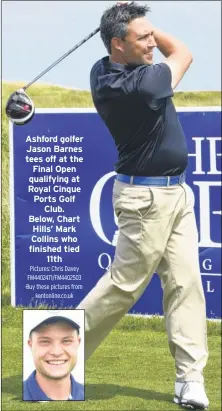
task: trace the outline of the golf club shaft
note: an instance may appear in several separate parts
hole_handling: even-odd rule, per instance
[[[36,77],[30,82],[25,86],[23,88],[24,91],[40,78],[54,67],[58,64],[69,55],[83,44],[101,30],[100,29],[99,27],[91,33],[80,42],[71,49],[57,60],[53,63]]]

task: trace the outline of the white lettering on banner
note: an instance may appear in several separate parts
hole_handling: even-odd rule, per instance
[[[46,157],[45,160],[47,162],[51,163],[52,162],[56,162],[57,160],[57,159],[56,155],[51,155],[50,157]]]
[[[29,134],[26,139],[26,142],[44,143],[49,143],[56,142],[58,141],[58,137],[57,135],[55,136],[47,136],[43,135],[39,136],[40,135],[34,136],[32,136],[32,138]]]
[[[210,259],[205,259],[202,263],[203,268],[208,271],[211,271],[212,269],[212,260]]]
[[[216,158],[220,156],[221,158],[222,154],[220,153],[216,153],[216,143],[217,141],[221,141],[222,139],[221,137],[207,137],[206,140],[209,140],[210,148],[209,153],[210,151],[210,171],[206,174],[214,174],[212,175],[222,174],[222,172],[217,170]]]
[[[52,173],[53,171],[53,165],[45,167],[44,166],[34,165],[32,168],[33,172],[36,172],[41,173],[39,172],[46,173]]]
[[[199,247],[214,247],[221,248],[222,244],[211,240],[210,229],[210,218],[211,212],[210,201],[210,187],[215,186],[221,186],[221,181],[194,181],[193,184],[199,186],[199,198],[200,210],[199,208],[200,216],[200,236]],[[212,214],[216,214],[221,215],[221,210],[212,211]],[[218,227],[222,226],[220,221],[218,221]]]
[[[217,149],[217,147],[216,143],[222,140],[222,138],[220,137],[193,137],[192,139],[195,143],[195,153],[189,153],[188,156],[191,157],[195,157],[195,163],[196,169],[191,173],[194,174],[199,174],[218,175],[222,174],[222,172],[218,170],[217,169],[217,157],[221,157],[222,155],[221,153],[217,153],[216,147]],[[203,149],[203,144],[208,145],[209,158],[210,170],[206,172],[202,169]]]
[[[26,148],[26,152],[49,152],[53,151],[51,149],[51,147],[35,147],[30,145],[28,148],[27,150]]]
[[[193,137],[192,140],[194,140],[195,144],[195,153],[188,154],[188,156],[197,158],[196,159],[196,170],[192,172],[194,173],[192,174],[205,174],[205,173],[202,169],[202,141],[206,139],[203,137]]]
[[[83,148],[81,147],[68,147],[54,146],[53,149],[54,147],[54,152],[64,152],[62,153],[66,152],[64,153],[71,152],[83,152]]]
[[[100,205],[102,192],[105,185],[108,180],[116,174],[115,172],[110,172],[102,177],[97,183],[94,188],[91,195],[90,202],[90,217],[92,225],[97,235],[106,243],[111,245],[112,243],[105,235],[101,222],[100,211]]]
[[[60,137],[60,143],[64,144],[67,143],[79,143],[83,142],[84,137],[80,137],[73,135],[69,135],[71,136],[64,136]]]
[[[207,281],[207,293],[212,293],[216,290],[213,288],[212,290],[211,287],[211,281],[209,281],[211,280]]]
[[[99,255],[98,259],[98,263],[99,267],[103,269],[104,270],[108,270],[111,264],[112,260],[110,255],[106,253],[103,253]]]
[[[68,173],[76,173],[76,167],[66,167],[64,166],[56,165],[55,170],[58,173],[63,173],[61,174]]]

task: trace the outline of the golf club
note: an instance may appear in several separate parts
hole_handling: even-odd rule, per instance
[[[86,37],[66,53],[58,59],[37,76],[31,81],[27,85],[11,94],[7,102],[6,107],[6,114],[13,123],[17,125],[23,125],[29,122],[32,118],[34,116],[35,108],[33,101],[30,98],[25,92],[28,88],[40,78],[44,75],[83,44],[101,30],[99,26],[97,29],[92,32]]]
[[[63,55],[53,63],[37,76],[30,82],[22,88],[18,90],[11,94],[6,104],[6,114],[13,123],[17,125],[23,125],[29,122],[33,118],[35,111],[35,107],[33,102],[30,98],[25,92],[29,87],[63,60],[97,33],[101,30],[99,26],[97,29],[92,32],[86,37],[66,53]],[[135,2],[131,1],[117,1],[117,5],[120,6],[129,5]]]

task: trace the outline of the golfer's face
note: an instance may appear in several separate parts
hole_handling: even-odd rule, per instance
[[[128,63],[141,65],[142,64],[153,64],[153,50],[156,45],[153,34],[153,28],[146,18],[142,17],[143,18],[138,18],[132,21],[128,26],[128,33],[124,40],[124,57]]]
[[[31,338],[28,343],[31,348],[37,372],[46,377],[52,379],[61,379],[67,376],[75,366],[77,361],[77,352],[80,342],[80,338],[75,330],[65,323],[49,325],[41,329],[37,332],[33,332]]]

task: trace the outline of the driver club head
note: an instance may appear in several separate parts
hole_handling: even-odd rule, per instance
[[[8,117],[14,124],[19,125],[23,125],[28,123],[33,118],[35,111],[35,107],[33,102],[23,89],[19,89],[10,95],[6,105],[6,114]]]

